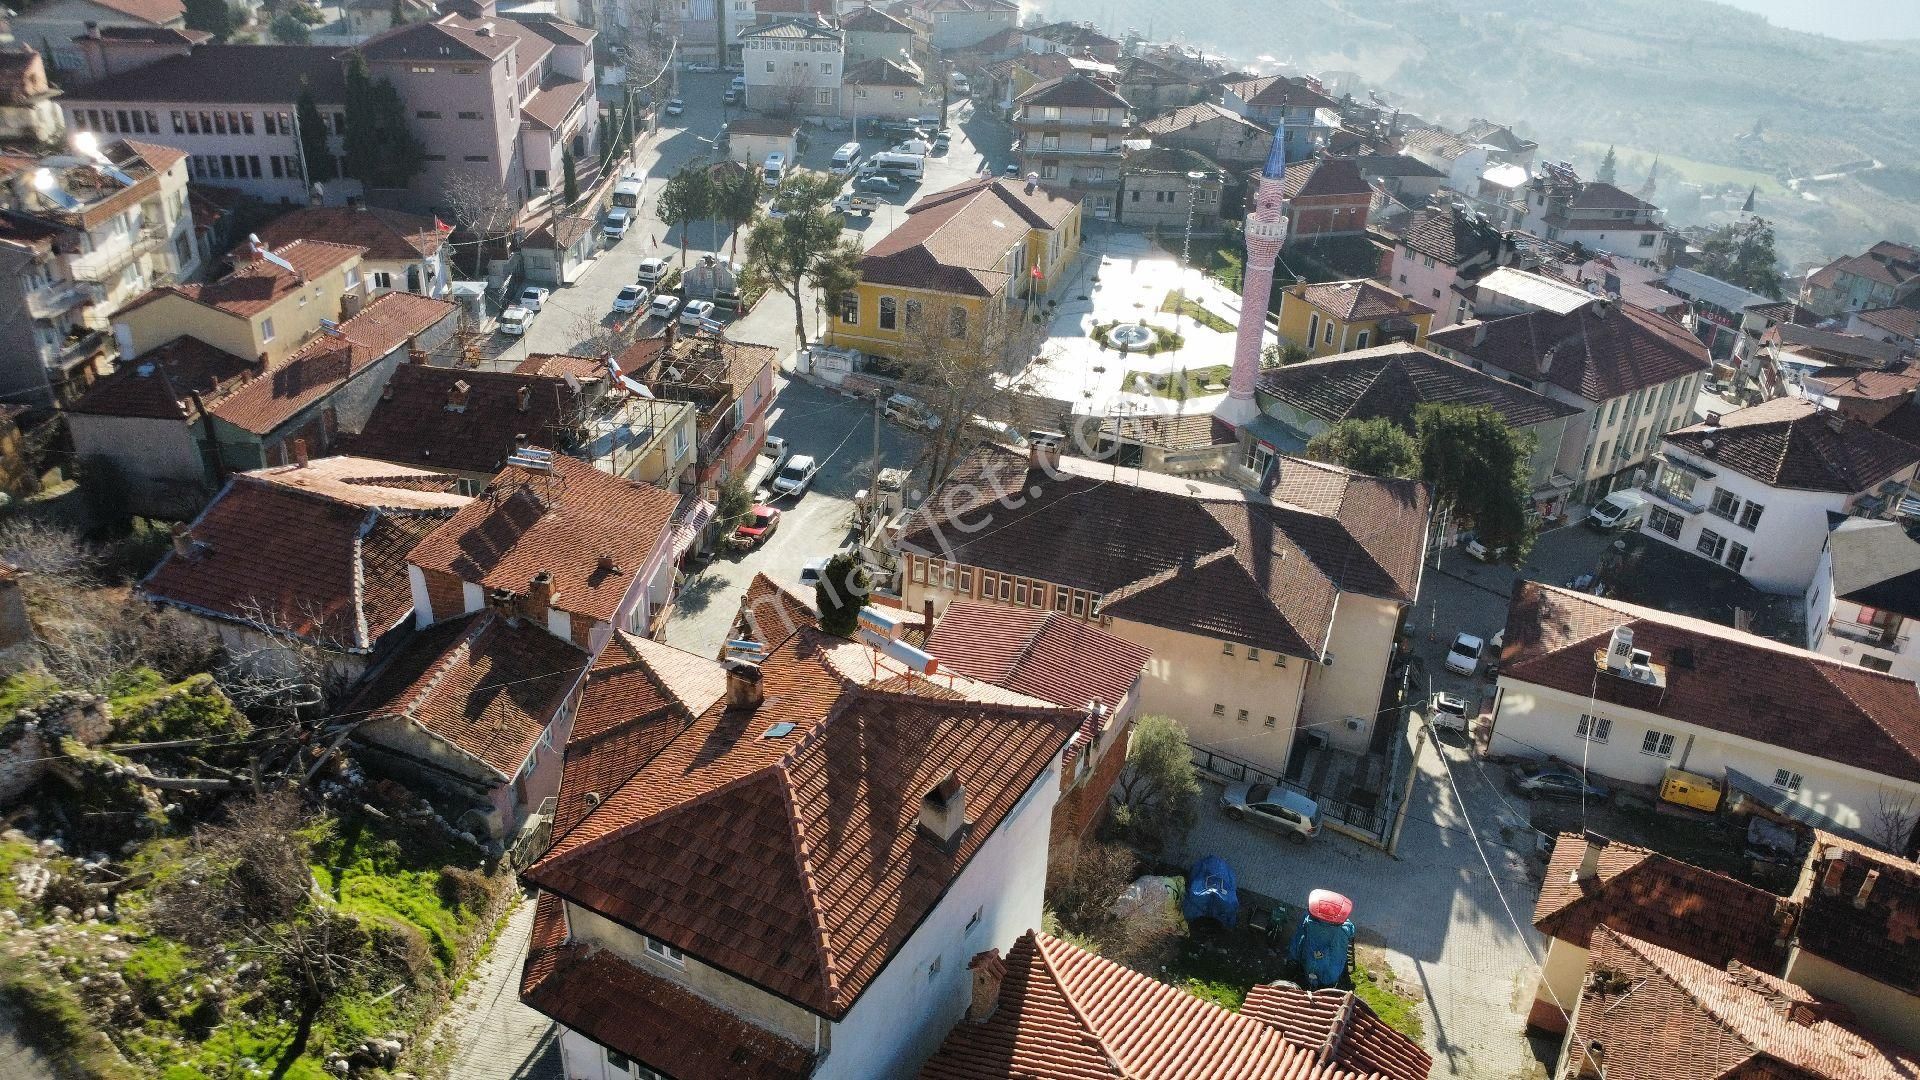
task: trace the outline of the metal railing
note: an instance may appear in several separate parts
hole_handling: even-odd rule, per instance
[[[68,281],[55,283],[30,291],[27,295],[27,307],[32,318],[51,318],[95,299],[94,289],[82,284]]]
[[[1850,641],[1894,653],[1901,653],[1908,640],[1907,636],[1898,634],[1894,629],[1875,627],[1839,619],[1831,619],[1828,624],[1828,632]]]
[[[1295,793],[1312,800],[1319,806],[1324,817],[1340,822],[1357,831],[1384,838],[1390,823],[1389,809],[1385,804],[1369,806],[1350,801],[1340,796],[1315,791],[1305,785],[1275,774],[1243,760],[1188,743],[1191,761],[1200,772],[1228,783],[1264,783]]]
[[[1662,502],[1688,514],[1697,514],[1706,509],[1705,505],[1685,499],[1670,491],[1651,483],[1641,484],[1641,490]]]
[[[537,810],[526,818],[509,843],[506,853],[508,864],[518,869],[523,869],[544,853],[551,842],[553,820],[557,798],[550,796],[542,801]]]

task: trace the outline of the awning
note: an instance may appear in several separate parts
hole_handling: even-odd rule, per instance
[[[1299,454],[1306,448],[1307,438],[1281,421],[1263,412],[1249,420],[1242,426],[1258,442],[1278,452],[1286,454]]]
[[[1774,813],[1813,828],[1840,835],[1876,847],[1880,846],[1856,831],[1839,825],[1823,814],[1792,799],[1787,793],[1728,767],[1725,771],[1729,788]]]
[[[1717,474],[1672,454],[1662,451],[1653,455],[1656,459],[1671,467],[1691,474],[1702,479],[1714,479]]]
[[[684,520],[675,524],[670,532],[671,558],[676,561],[683,557],[712,519],[717,510],[716,504],[700,500],[689,510]]]

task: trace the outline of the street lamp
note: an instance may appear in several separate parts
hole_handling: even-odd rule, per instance
[[[1176,333],[1182,327],[1181,319],[1189,300],[1184,293],[1190,265],[1190,249],[1198,187],[1201,182],[1209,179],[1209,173],[1199,170],[1193,170],[1186,173],[1189,195],[1183,240],[1182,252],[1180,301],[1176,306]]]

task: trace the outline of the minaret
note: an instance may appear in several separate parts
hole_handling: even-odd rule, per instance
[[[1238,428],[1259,414],[1253,391],[1259,374],[1267,311],[1271,296],[1275,261],[1284,243],[1287,229],[1283,191],[1286,162],[1284,126],[1277,129],[1245,227],[1247,250],[1239,326],[1228,396],[1215,410],[1216,417]]]

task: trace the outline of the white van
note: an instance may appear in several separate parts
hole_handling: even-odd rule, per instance
[[[1586,520],[1588,527],[1598,530],[1626,530],[1635,528],[1646,513],[1648,503],[1645,497],[1629,491],[1618,491],[1609,495],[1592,509]]]
[[[860,144],[856,141],[849,141],[838,147],[831,161],[832,170],[836,173],[843,174],[851,171],[857,166],[860,155]]]
[[[921,154],[896,153],[888,151],[874,153],[863,167],[864,171],[886,175],[899,179],[920,180],[924,177],[925,156]]]
[[[954,94],[961,97],[966,97],[970,95],[970,83],[968,78],[964,73],[954,72],[951,77],[951,89]]]
[[[617,208],[637,208],[642,191],[642,183],[637,179],[623,179],[616,183],[612,195],[612,205]]]
[[[763,164],[763,182],[770,187],[776,186],[783,180],[785,165],[785,155],[780,152],[775,152],[768,155]]]

